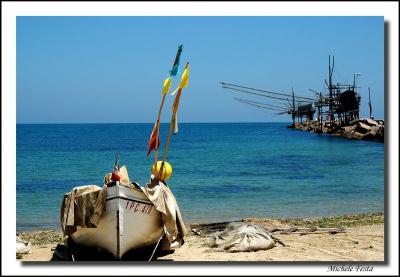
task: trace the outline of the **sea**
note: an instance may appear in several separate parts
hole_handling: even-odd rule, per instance
[[[206,223],[227,221],[253,217],[294,218],[305,218],[384,211],[384,144],[370,141],[359,141],[287,129],[288,123],[179,123],[179,133],[171,137],[167,158],[173,169],[172,176],[167,182],[177,200],[185,223]],[[126,165],[130,178],[143,186],[149,181],[153,154],[146,158],[148,140],[154,124],[141,123],[137,124],[17,124],[16,143],[16,231],[27,231],[41,229],[60,229],[59,214],[63,195],[77,186],[92,184],[102,186],[104,175],[112,171],[116,155],[120,154],[120,165]],[[163,122],[160,127],[160,144],[159,156],[163,155],[169,124]]]

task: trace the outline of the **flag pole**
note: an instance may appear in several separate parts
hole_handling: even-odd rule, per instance
[[[173,111],[172,116],[172,118],[171,119],[169,131],[165,147],[164,152],[163,161],[162,165],[163,166],[166,160],[166,157],[168,150],[169,143],[171,136],[174,123],[174,122],[175,113],[177,112],[180,98],[181,94],[182,88],[180,88],[176,97],[176,112],[174,113]],[[162,171],[162,166],[161,168],[160,171]],[[175,106],[175,103],[174,104]]]
[[[158,176],[157,164],[158,156],[159,133],[159,129],[160,119],[163,107],[168,91],[166,91],[163,95],[162,102],[161,102],[159,110],[157,119],[156,124],[158,130],[157,131],[156,142],[154,152],[154,162],[155,172],[155,176]],[[174,69],[174,68],[178,66],[180,55],[182,51],[182,46],[181,44],[178,48],[171,72],[169,79],[170,77],[171,79],[173,74],[172,72]]]
[[[178,92],[176,96],[175,100],[173,104],[173,108],[172,117],[171,119],[169,131],[164,151],[164,155],[160,170],[161,171],[166,160],[166,156],[168,151],[169,144],[172,132],[172,130],[174,127],[174,123],[176,123],[176,115],[178,111],[179,103],[183,86],[180,84],[178,88]],[[185,70],[188,70],[189,61],[188,63],[187,61],[185,68]]]
[[[158,151],[159,135],[157,134],[156,139],[156,148],[154,150],[154,162],[155,172],[155,176],[157,176],[157,165],[158,155]],[[160,106],[157,120],[156,125],[157,123],[157,129],[158,127],[157,133],[158,133],[159,133],[159,123],[163,106],[164,104],[167,93],[166,92],[163,96],[162,101]]]

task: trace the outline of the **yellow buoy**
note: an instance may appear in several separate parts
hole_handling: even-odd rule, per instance
[[[164,164],[162,172],[160,172],[162,163],[162,161],[158,161],[157,164],[157,175],[159,176],[159,180],[160,180],[164,181],[169,179],[172,173],[172,169],[171,165],[167,162],[164,162]],[[151,170],[154,175],[156,175],[155,172],[155,167],[153,163],[152,168],[152,170]]]

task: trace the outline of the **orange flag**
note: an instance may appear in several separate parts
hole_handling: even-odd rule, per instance
[[[159,144],[160,146],[159,131],[159,122],[157,121],[154,126],[148,144],[148,149],[147,158],[153,149],[154,149],[158,150]],[[157,145],[156,146],[157,139],[158,141]]]

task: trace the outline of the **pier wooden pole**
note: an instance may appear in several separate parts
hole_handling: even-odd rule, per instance
[[[373,119],[372,118],[372,105],[370,95],[370,87],[368,87],[369,95],[369,101],[368,106],[369,104],[369,118]]]
[[[292,102],[293,110],[292,115],[293,127],[295,127],[295,106],[294,95],[293,86],[292,89]]]

